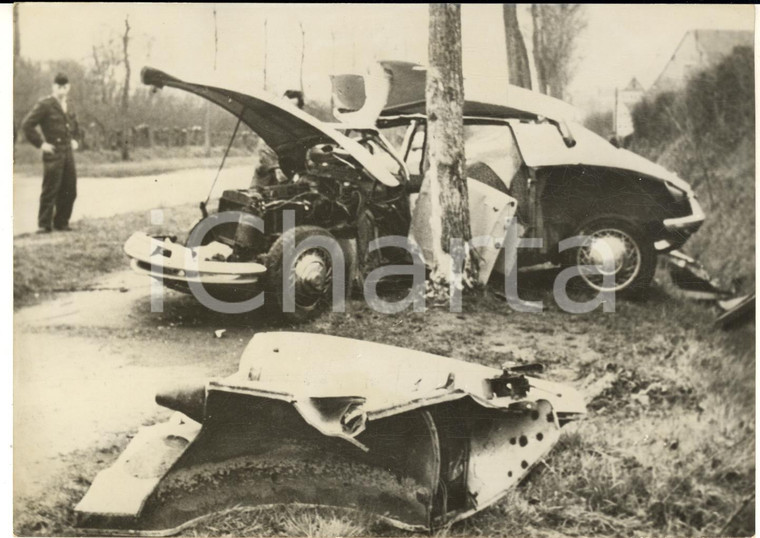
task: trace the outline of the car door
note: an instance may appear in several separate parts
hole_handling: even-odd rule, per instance
[[[509,193],[510,187],[522,169],[522,162],[516,150],[509,126],[501,123],[498,129],[486,128],[482,125],[465,127],[466,176],[468,188],[471,231],[474,238],[493,238],[489,244],[477,244],[473,247],[480,259],[480,281],[485,284],[498,263],[503,248],[508,251],[516,248],[517,233],[509,234],[510,226],[518,224],[514,218],[518,203]],[[416,120],[410,126],[404,141],[403,154],[413,184],[419,184],[419,193],[415,196],[410,236],[421,248],[426,260],[432,255],[432,237],[430,233],[430,219],[433,218],[429,182],[424,176],[426,140],[425,122]],[[514,260],[514,256],[506,258]]]

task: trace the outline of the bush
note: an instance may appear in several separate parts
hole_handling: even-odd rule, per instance
[[[632,149],[675,171],[690,182],[706,211],[707,217],[704,226],[686,246],[685,250],[703,261],[708,269],[727,284],[732,283],[745,291],[754,286],[755,221],[754,86],[754,62],[752,48],[738,47],[720,63],[694,75],[682,91],[662,93],[644,100],[633,109],[634,137]]]

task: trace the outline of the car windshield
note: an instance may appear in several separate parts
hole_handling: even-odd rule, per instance
[[[401,182],[406,182],[406,175],[402,164],[392,153],[385,142],[376,131],[361,129],[346,129],[343,134],[359,143],[363,147],[377,160],[397,179]]]

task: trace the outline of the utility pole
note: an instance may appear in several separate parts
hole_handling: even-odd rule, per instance
[[[263,88],[265,91],[268,89],[267,84],[267,74],[268,52],[268,35],[267,31],[268,21],[265,17],[264,22],[264,56],[263,79]]]
[[[300,90],[303,96],[304,92],[303,73],[304,68],[305,48],[305,31],[303,27],[303,23],[299,21],[299,26],[300,26],[302,46],[301,49],[300,70],[299,77]]]
[[[207,157],[211,155],[211,123],[210,118],[211,114],[210,109],[210,103],[206,101],[204,110],[205,114],[204,141],[204,152]],[[216,71],[217,65],[218,43],[217,13],[215,3],[213,9],[214,31],[214,56],[213,67],[215,73]]]

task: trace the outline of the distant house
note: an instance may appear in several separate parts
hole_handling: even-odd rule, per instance
[[[643,87],[636,78],[632,78],[626,87],[622,89],[616,89],[615,94],[615,105],[613,118],[614,128],[614,133],[617,137],[622,138],[628,136],[634,132],[633,122],[631,114],[634,106],[640,101],[645,92]]]
[[[735,47],[740,46],[754,47],[754,35],[751,31],[713,30],[691,30],[686,33],[667,64],[647,93],[654,94],[666,91],[673,91],[682,88],[692,75],[717,63],[732,52]]]

